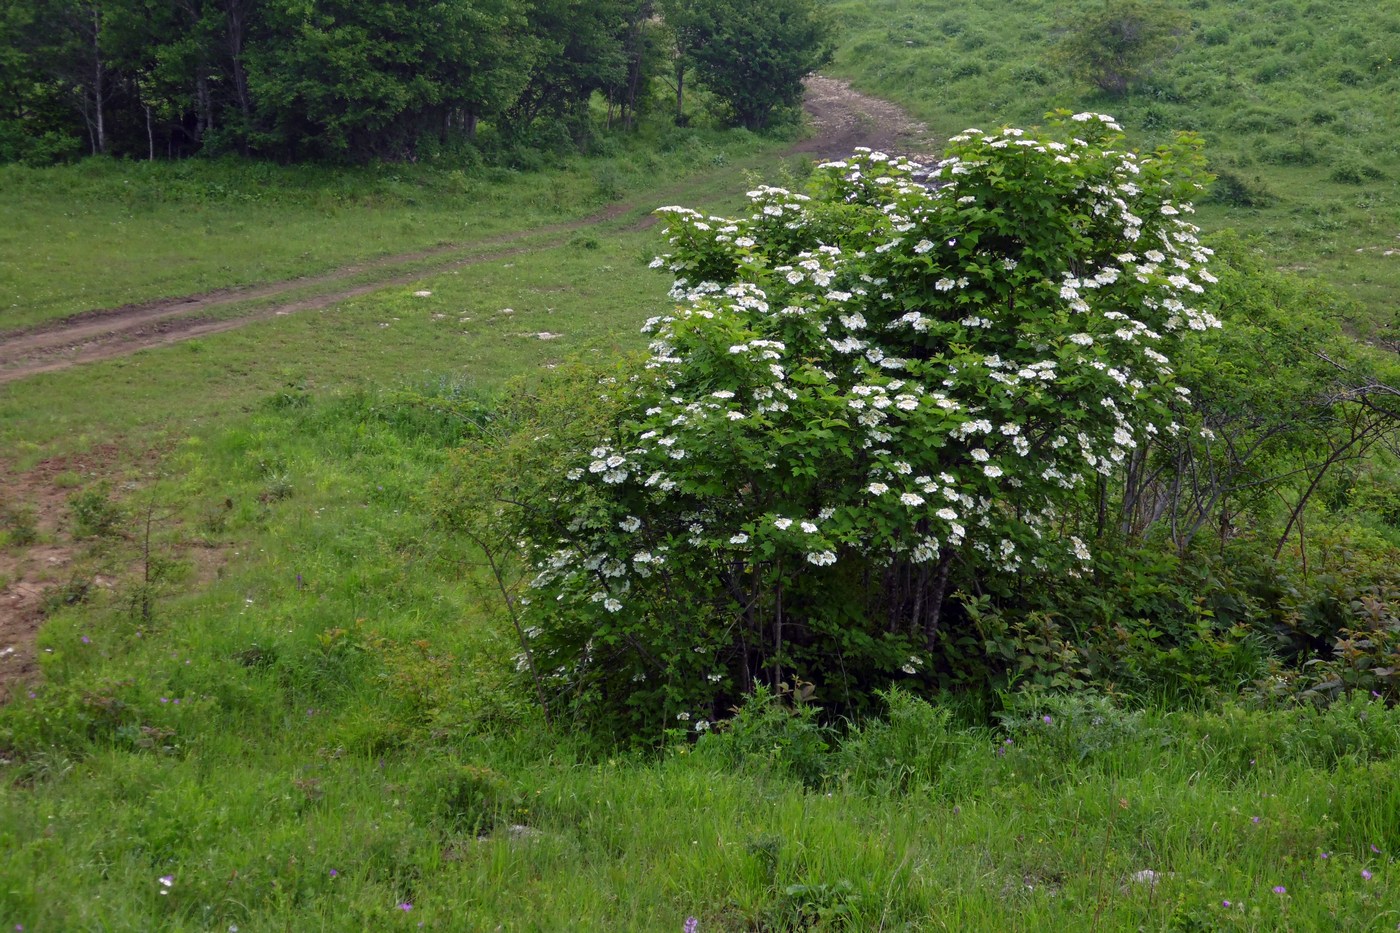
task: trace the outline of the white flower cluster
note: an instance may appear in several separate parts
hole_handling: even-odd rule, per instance
[[[681,207],[664,208],[672,251],[652,263],[675,272],[674,312],[648,320],[644,330],[653,336],[646,377],[625,388],[637,408],[636,426],[599,445],[567,475],[578,483],[594,483],[624,510],[603,524],[591,516],[570,530],[590,542],[538,554],[536,585],[619,612],[631,587],[657,573],[677,547],[686,546],[719,565],[790,552],[810,568],[830,567],[844,557],[927,564],[959,548],[1004,571],[1040,564],[1047,545],[1089,561],[1083,541],[1056,535],[1056,502],[1097,474],[1111,475],[1156,434],[1176,431],[1170,350],[1183,332],[1221,326],[1200,300],[1214,279],[1198,229],[1181,218],[1192,210],[1134,155],[1076,138],[1063,141],[1008,128],[992,135],[973,128],[954,138],[954,154],[928,171],[932,186],[914,180],[924,167],[869,150],[820,166],[833,200],[864,211],[868,227],[835,226],[807,195],[765,186],[749,192],[753,210],[743,218],[710,217]],[[1025,246],[1032,229],[988,234],[995,177],[1053,185],[1066,206],[1061,220],[1083,244],[1083,254],[1062,260]],[[1085,112],[1070,119],[1098,138],[1119,128],[1110,117]],[[650,528],[652,514],[669,516],[670,527]]]

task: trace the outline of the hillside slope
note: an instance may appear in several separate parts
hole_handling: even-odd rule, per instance
[[[1112,97],[1071,76],[1058,53],[1075,22],[1103,5],[1095,0],[840,0],[832,3],[846,37],[835,70],[861,87],[903,104],[936,133],[948,134],[976,124],[1033,124],[1050,108],[1093,109],[1119,116],[1136,145],[1149,146],[1181,128],[1204,135],[1213,169],[1220,177],[1201,216],[1207,229],[1233,227],[1259,238],[1259,246],[1280,266],[1320,276],[1364,303],[1370,323],[1393,332],[1400,290],[1400,7],[1357,0],[1246,2],[1238,0],[1167,0],[1161,6],[1189,17],[1190,26],[1179,47],[1121,99]]]

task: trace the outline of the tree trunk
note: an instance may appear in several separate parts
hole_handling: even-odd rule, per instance
[[[936,639],[941,617],[942,608],[946,598],[947,585],[954,556],[950,550],[941,555],[935,579],[934,588],[929,597],[929,602],[924,627],[925,644],[927,649],[932,651],[936,644]]]
[[[682,61],[678,61],[676,65],[676,112],[675,121],[678,126],[685,126],[684,105],[684,79],[685,67]]]
[[[92,47],[94,67],[93,99],[94,115],[94,146],[96,154],[107,154],[107,142],[105,132],[104,106],[105,102],[105,70],[100,43],[101,35],[101,22],[99,10],[95,6],[92,10],[93,29],[92,34]]]
[[[215,129],[215,124],[212,106],[212,98],[210,92],[207,72],[201,67],[196,86],[198,111],[197,136],[201,142],[206,132]]]

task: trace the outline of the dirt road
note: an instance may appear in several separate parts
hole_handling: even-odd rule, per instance
[[[665,200],[665,192],[649,194],[646,203],[620,203],[585,218],[510,234],[487,241],[390,256],[347,266],[322,275],[95,310],[18,331],[0,332],[0,385],[36,375],[226,331],[279,316],[321,308],[391,286],[401,286],[444,271],[492,261],[523,252],[562,245],[577,231],[640,215],[639,226],[650,221],[649,209]],[[74,560],[80,552],[65,528],[68,491],[55,481],[60,474],[101,475],[117,454],[98,448],[82,456],[48,460],[24,474],[12,472],[0,455],[0,504],[27,509],[44,544],[0,550],[0,704],[38,676],[35,640],[46,610],[64,587],[108,587],[116,581],[82,576]],[[841,81],[818,76],[808,79],[805,103],[815,133],[791,148],[788,154],[809,154],[818,159],[843,158],[859,145],[917,156],[932,149],[925,129],[889,103],[860,94]]]
[[[322,308],[387,287],[403,285],[443,271],[495,260],[526,250],[556,247],[578,230],[605,224],[646,208],[661,195],[652,194],[646,203],[622,203],[578,220],[513,233],[467,246],[452,246],[391,256],[351,265],[320,275],[91,311],[17,331],[0,332],[0,385],[27,377],[226,331],[278,316]],[[890,103],[863,95],[837,79],[815,76],[808,79],[805,103],[815,134],[790,148],[789,154],[809,154],[818,159],[843,157],[861,144],[893,152],[916,154],[929,148],[926,130]]]

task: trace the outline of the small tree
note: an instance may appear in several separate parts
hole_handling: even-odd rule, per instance
[[[663,13],[677,39],[678,102],[686,65],[693,68],[700,82],[731,109],[735,121],[750,130],[760,130],[767,126],[775,110],[799,104],[803,91],[802,80],[806,75],[830,61],[834,46],[832,26],[814,0],[767,0],[757,3],[734,0],[663,0]]]
[[[502,517],[538,573],[526,620],[539,666],[574,703],[632,727],[708,719],[748,689],[798,676],[815,683],[829,704],[859,704],[870,690],[931,670],[961,635],[943,630],[943,607],[956,581],[1074,572],[1091,558],[1075,518],[1097,478],[1112,476],[1154,435],[1179,430],[1173,410],[1184,407],[1169,358],[1182,334],[1219,324],[1198,302],[1213,278],[1186,214],[1202,163],[1193,136],[1142,158],[1123,150],[1115,123],[1099,114],[1078,114],[1049,135],[971,130],[954,138],[929,187],[914,180],[915,165],[870,151],[821,167],[811,196],[763,186],[751,192],[753,213],[733,220],[665,207],[673,251],[655,262],[675,273],[678,310],[646,325],[657,336],[644,369],[603,380],[600,400],[575,434],[556,415],[524,430],[531,443],[501,474]],[[563,479],[527,468],[542,461],[535,448],[562,459]],[[485,446],[463,457],[471,465],[494,454]]]
[[[1134,0],[1108,0],[1103,7],[1083,17],[1074,24],[1060,46],[1060,52],[1073,72],[1114,97],[1124,96],[1131,85],[1145,77],[1153,67],[1177,51],[1190,25],[1189,18],[1182,12]]]

